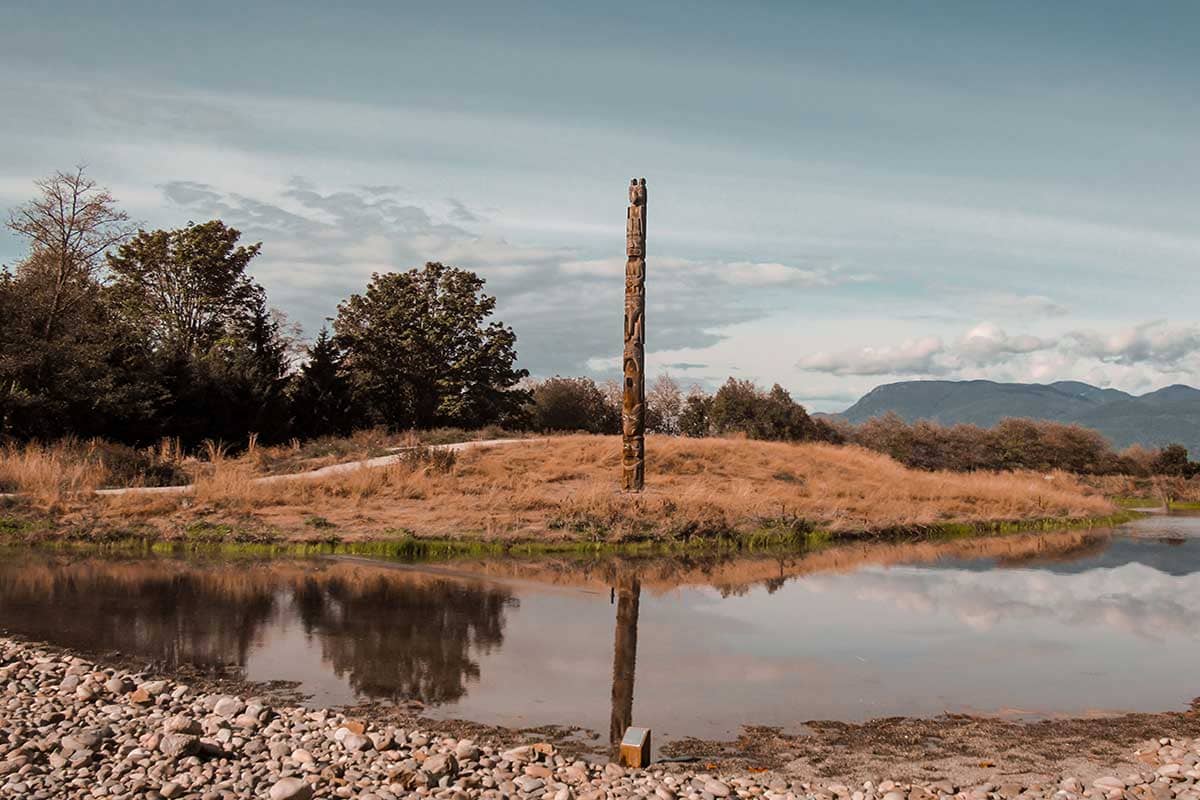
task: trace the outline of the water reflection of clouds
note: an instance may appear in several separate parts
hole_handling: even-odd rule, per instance
[[[1172,636],[1194,637],[1193,622],[1200,610],[1200,581],[1194,576],[1171,576],[1135,562],[1118,567],[1068,574],[1028,570],[995,570],[987,572],[913,567],[865,568],[851,575],[812,576],[797,583],[807,591],[819,593],[851,594],[861,601],[924,615],[951,615],[962,624],[981,633],[1014,621],[1042,620],[1059,626],[1105,627],[1143,638],[1160,639]]]

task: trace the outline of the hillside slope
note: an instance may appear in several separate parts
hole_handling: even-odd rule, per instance
[[[1000,383],[989,381],[930,381],[900,382],[877,387],[839,416],[855,424],[891,412],[909,421],[924,419],[948,425],[962,423],[990,426],[1007,417],[1025,417],[1080,424],[1099,431],[1121,449],[1134,443],[1152,447],[1181,442],[1194,454],[1200,455],[1200,390],[1178,384],[1139,397],[1113,389],[1104,389],[1073,380],[1049,384]]]

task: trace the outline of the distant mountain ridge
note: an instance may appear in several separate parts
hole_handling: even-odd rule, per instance
[[[964,381],[919,380],[886,384],[875,388],[838,416],[854,424],[891,412],[910,422],[924,419],[946,425],[966,423],[989,427],[1007,417],[1022,417],[1080,424],[1098,431],[1120,449],[1135,443],[1154,448],[1177,442],[1186,446],[1194,458],[1200,457],[1200,390],[1185,385],[1174,385],[1139,396],[1113,389],[1104,389],[1076,381],[1062,381],[1049,384],[1000,383],[982,380]]]

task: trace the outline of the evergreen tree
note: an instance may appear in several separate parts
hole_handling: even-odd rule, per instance
[[[317,338],[307,350],[307,359],[294,382],[291,398],[293,434],[305,438],[329,435],[345,435],[351,432],[356,421],[356,410],[352,387],[344,368],[342,353],[327,328],[323,327]]]

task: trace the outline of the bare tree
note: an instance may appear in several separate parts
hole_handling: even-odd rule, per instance
[[[8,227],[31,242],[31,254],[18,268],[18,272],[36,273],[37,283],[49,293],[41,324],[43,338],[50,339],[58,319],[86,296],[95,282],[104,252],[129,237],[133,231],[127,214],[119,209],[113,196],[85,175],[83,166],[72,172],[58,172],[52,177],[36,182],[40,196],[10,212]]]
[[[675,435],[680,434],[679,419],[683,408],[684,400],[680,387],[669,374],[662,374],[656,380],[647,394],[648,416],[648,425],[653,432]]]

